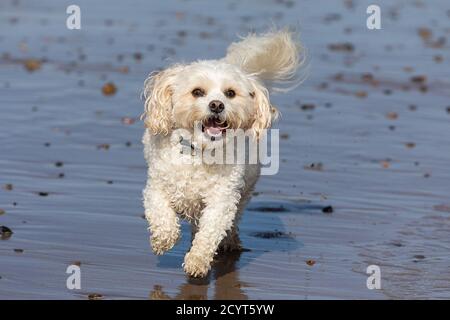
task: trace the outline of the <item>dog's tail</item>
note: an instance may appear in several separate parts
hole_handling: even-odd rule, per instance
[[[267,86],[276,91],[285,91],[291,89],[301,82],[301,78],[299,75],[299,69],[305,62],[305,55],[304,50],[299,41],[297,33],[284,28],[283,30],[272,31],[260,35],[250,34],[242,39],[241,41],[232,43],[228,48],[226,57],[223,59],[227,62],[238,66],[246,72],[254,75],[261,80],[266,83]]]

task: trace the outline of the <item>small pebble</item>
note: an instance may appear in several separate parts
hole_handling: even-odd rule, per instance
[[[355,96],[359,98],[366,98],[368,95],[369,94],[365,91],[357,91],[356,93],[355,91]]]
[[[425,83],[427,79],[426,76],[422,75],[419,75],[411,77],[411,82],[416,83]]]
[[[332,206],[327,206],[323,208],[322,211],[323,213],[327,213],[328,214],[333,213],[334,210]]]
[[[428,91],[428,86],[424,85],[421,85],[419,88],[420,91],[424,93]]]
[[[422,27],[418,29],[418,33],[421,38],[425,41],[430,40],[432,36],[432,31],[429,29],[425,27]]]
[[[142,60],[143,56],[142,53],[138,52],[137,52],[133,54],[133,58],[137,61],[138,61]]]
[[[105,150],[109,150],[110,146],[109,144],[103,143],[105,144],[101,144],[97,145],[97,149],[99,150],[101,149]]]
[[[385,169],[388,169],[390,166],[390,162],[386,160],[384,160],[380,162],[382,167]]]
[[[338,43],[330,44],[328,45],[328,49],[331,51],[337,51],[350,52],[354,51],[354,45],[350,43],[346,42],[344,43]]]
[[[117,88],[113,83],[109,82],[110,83],[106,83],[102,88],[102,93],[106,96],[114,95],[117,91]]]
[[[123,117],[121,120],[122,123],[126,125],[130,125],[134,124],[136,120],[132,118],[128,117]]]
[[[323,165],[323,164],[319,162],[317,163],[313,163],[308,166],[303,167],[308,170],[321,171],[322,171],[324,166]]]
[[[88,295],[88,299],[91,300],[99,300],[103,299],[103,295],[95,293],[92,293]]]
[[[119,67],[118,70],[119,72],[125,74],[129,73],[129,69],[130,71],[129,67],[125,66],[121,66],[123,67]]]
[[[304,104],[301,106],[301,110],[306,111],[314,110],[315,109],[315,105],[313,104]]]
[[[308,266],[312,266],[315,265],[316,261],[311,259],[307,260],[306,259],[306,263]]]
[[[36,59],[28,59],[24,61],[24,66],[27,71],[32,72],[33,72],[41,68],[42,62]]]
[[[5,226],[0,226],[0,237],[2,240],[6,240],[10,238],[11,237],[13,233],[11,229]]]
[[[435,55],[433,58],[433,60],[437,63],[439,63],[443,62],[443,56],[441,55]]]
[[[365,73],[361,75],[361,79],[364,81],[372,81],[374,80],[374,76],[370,73]]]
[[[388,118],[390,120],[394,120],[398,119],[398,114],[395,112],[390,112],[386,114],[386,118]]]

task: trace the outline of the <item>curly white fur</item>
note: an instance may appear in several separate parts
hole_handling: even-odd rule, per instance
[[[305,62],[306,56],[300,43],[292,39],[296,36],[294,32],[285,29],[280,31],[271,31],[261,35],[251,34],[243,38],[242,41],[233,43],[228,47],[226,56],[224,60],[232,64],[240,66],[245,72],[255,75],[270,86],[274,83],[280,85],[293,84],[294,88],[296,83],[300,83],[298,72],[299,67]],[[283,87],[271,87],[276,91],[284,91]]]
[[[210,101],[222,101],[224,110],[214,116],[228,128],[250,130],[257,139],[263,130],[270,127],[277,114],[277,110],[270,103],[268,89],[261,81],[287,81],[293,78],[299,65],[299,45],[294,39],[293,34],[286,31],[279,31],[259,36],[251,35],[242,41],[231,45],[225,58],[220,60],[198,61],[188,64],[176,64],[162,71],[151,74],[144,85],[145,109],[143,116],[147,129],[143,135],[144,152],[148,165],[148,182],[143,192],[145,213],[150,226],[152,250],[157,254],[162,254],[173,247],[180,237],[180,217],[191,221],[193,233],[192,247],[185,257],[184,268],[188,275],[203,278],[208,272],[217,250],[239,250],[241,246],[239,241],[237,223],[244,208],[260,175],[260,166],[256,164],[185,164],[179,161],[181,147],[177,129],[183,129],[193,133],[197,122],[205,123],[211,116]],[[198,141],[201,149],[214,148],[221,150],[223,141]],[[194,95],[194,89],[200,89],[203,95]],[[230,142],[224,134],[225,145]],[[226,94],[231,89],[235,95]],[[194,135],[194,142],[199,139]]]

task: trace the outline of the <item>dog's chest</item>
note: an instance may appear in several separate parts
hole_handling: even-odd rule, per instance
[[[167,194],[169,195],[171,204],[174,210],[187,218],[198,218],[205,205],[204,200],[208,195],[208,194],[219,182],[220,176],[209,172],[201,166],[187,166],[175,167],[177,166],[171,168],[173,170],[170,175],[170,181],[166,181]]]
[[[216,189],[228,178],[230,169],[225,166],[210,166],[202,164],[180,164],[176,161],[170,161],[161,158],[157,161],[161,161],[157,174],[158,178],[158,184],[163,184],[167,195],[169,195],[171,204],[175,211],[188,217],[199,217],[201,211],[204,207],[204,199],[210,196],[211,192]],[[173,158],[177,153],[170,149]]]
[[[182,146],[178,144],[169,143],[168,139],[163,139],[146,135],[144,137],[145,153],[149,168],[149,176],[152,184],[158,185],[169,199],[171,205],[174,210],[188,218],[198,218],[205,205],[205,199],[210,199],[212,194],[217,195],[224,186],[229,185],[231,180],[236,178],[239,174],[235,174],[236,168],[232,165],[207,165],[201,162],[195,162],[190,164],[186,164],[181,161],[181,155],[180,151]]]

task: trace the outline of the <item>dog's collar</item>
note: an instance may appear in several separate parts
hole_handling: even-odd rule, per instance
[[[198,152],[202,152],[204,148],[202,145],[196,142],[192,142],[192,141],[190,137],[188,138],[184,137],[180,134],[180,135],[176,136],[171,139],[174,146],[177,146],[181,147],[180,152],[182,154],[195,156]]]

